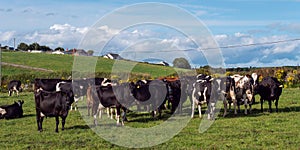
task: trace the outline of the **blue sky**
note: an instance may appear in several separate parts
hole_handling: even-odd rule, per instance
[[[30,43],[37,42],[43,45],[47,45],[54,49],[59,46],[66,48],[77,48],[81,40],[91,27],[104,16],[112,12],[116,9],[137,3],[141,3],[144,1],[119,1],[115,0],[111,1],[93,0],[42,0],[2,0],[0,3],[0,44],[13,46],[13,38],[15,38],[17,44],[21,42]],[[199,0],[177,1],[151,1],[171,4],[185,10],[200,20],[211,32],[219,46],[238,45],[243,45],[268,42],[281,41],[300,38],[300,0]],[[271,44],[233,48],[221,48],[226,67],[269,66],[298,65],[300,62],[300,41],[284,42],[276,44]],[[129,29],[121,36],[116,37],[114,41],[109,45],[115,53],[121,47],[130,45],[134,40],[149,37],[160,38],[161,42],[171,42],[173,46],[177,43],[176,48],[183,49],[191,45],[190,41],[184,38],[182,35],[169,33],[167,29],[145,26]],[[202,55],[197,58],[194,54],[185,54],[190,60],[194,67],[205,65],[204,56]],[[120,31],[109,26],[103,27],[103,34],[111,34]],[[134,48],[140,48],[145,47],[145,43],[138,43]],[[167,58],[162,58],[170,62],[172,57]],[[102,35],[104,38],[108,36]]]

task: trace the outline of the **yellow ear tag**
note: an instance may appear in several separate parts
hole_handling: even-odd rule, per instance
[[[140,86],[137,86],[137,88],[140,88]]]

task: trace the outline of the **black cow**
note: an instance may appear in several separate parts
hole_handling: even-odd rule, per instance
[[[182,112],[182,108],[183,104],[187,99],[187,94],[186,89],[187,91],[188,82],[184,79],[180,80],[179,79],[175,80],[167,80],[165,81],[167,85],[167,96],[168,104],[171,103],[172,105],[171,109],[171,113],[174,113],[178,107],[178,111],[176,112],[180,113]]]
[[[167,89],[166,85],[163,81],[159,80],[155,80],[149,81],[151,80],[146,81],[140,80],[135,83],[131,82],[130,86],[132,95],[133,95],[136,100],[142,105],[151,105],[152,109],[152,114],[153,118],[155,116],[157,111],[159,112],[159,117],[161,117],[161,108],[162,108],[166,98],[167,93]]]
[[[258,85],[258,87],[257,91],[260,96],[261,108],[261,112],[263,112],[263,104],[264,100],[267,100],[269,104],[269,112],[272,112],[271,104],[275,99],[276,112],[278,112],[278,101],[282,92],[283,85],[279,82],[277,78],[271,77],[265,77]]]
[[[9,105],[0,106],[0,119],[4,118],[7,119],[11,119],[23,117],[23,111],[22,106],[24,102],[23,100],[19,100],[16,102],[13,103],[15,104]]]
[[[11,80],[8,85],[8,96],[11,96],[13,92],[14,93],[16,90],[17,96],[19,96],[19,92],[21,92],[22,91],[21,82],[20,80]]]
[[[59,118],[60,116],[62,119],[62,130],[64,130],[65,121],[68,115],[68,112],[70,107],[74,100],[73,97],[73,93],[70,88],[65,90],[67,91],[61,91],[49,92],[44,90],[40,90],[36,92],[35,91],[34,97],[35,95],[36,112],[36,116],[38,128],[38,131],[42,132],[42,124],[44,116],[49,117],[55,117],[56,121],[56,127],[55,132],[58,132]]]

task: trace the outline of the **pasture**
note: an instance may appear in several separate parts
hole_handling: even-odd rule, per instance
[[[260,113],[260,104],[256,103],[253,107],[254,108],[252,114],[245,116],[242,112],[235,117],[232,112],[225,118],[222,117],[222,110],[211,127],[205,133],[198,133],[200,119],[195,116],[182,131],[170,140],[165,143],[145,149],[300,149],[300,104],[299,89],[285,88],[279,102],[279,113],[267,113],[268,106],[266,101],[264,104],[264,113]],[[0,105],[10,104],[19,99],[26,101],[23,106],[24,114],[23,118],[8,120],[0,120],[0,132],[1,136],[0,141],[1,149],[123,149],[125,147],[120,147],[104,140],[95,133],[83,119],[82,115],[77,111],[70,111],[66,123],[66,128],[63,132],[60,125],[59,133],[55,133],[55,118],[45,118],[43,125],[44,132],[38,132],[36,123],[34,97],[32,92],[22,92],[19,97],[13,96],[8,98],[7,93],[0,93]],[[165,110],[162,119],[153,118],[147,114],[139,114],[132,112],[128,114],[128,118],[129,122],[125,122],[125,126],[141,128],[147,128],[161,123],[169,116]],[[256,102],[259,102],[259,96],[256,96]],[[241,111],[245,108],[241,105]],[[80,103],[86,104],[82,100]],[[95,128],[101,128],[100,125]],[[189,103],[187,100],[186,105]]]

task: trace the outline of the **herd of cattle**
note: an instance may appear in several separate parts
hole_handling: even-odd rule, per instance
[[[68,115],[68,111],[73,109],[77,110],[77,102],[85,97],[87,102],[87,111],[89,116],[91,113],[94,118],[94,124],[97,125],[97,116],[101,117],[103,109],[108,109],[108,115],[112,108],[116,109],[116,115],[117,125],[123,125],[126,120],[126,111],[134,106],[147,106],[152,113],[153,117],[157,115],[161,116],[162,110],[169,108],[172,113],[181,113],[184,102],[189,99],[191,103],[191,117],[194,118],[194,110],[197,105],[200,119],[202,116],[201,109],[201,105],[207,104],[208,119],[215,119],[216,103],[221,99],[224,104],[224,118],[228,112],[227,107],[233,105],[235,115],[240,109],[240,105],[244,104],[245,108],[245,114],[251,113],[251,107],[254,103],[256,94],[260,94],[261,110],[263,112],[263,103],[266,99],[269,104],[269,111],[272,112],[271,103],[275,100],[276,112],[278,112],[278,101],[283,87],[277,79],[273,77],[265,77],[259,83],[257,73],[250,75],[236,75],[220,78],[214,78],[209,75],[200,74],[195,77],[171,78],[167,78],[152,80],[139,80],[136,82],[119,83],[106,78],[94,78],[70,80],[56,79],[35,79],[34,84],[34,94],[36,110],[36,115],[38,130],[42,132],[42,123],[44,117],[55,117],[56,121],[56,127],[55,131],[58,132],[59,118],[62,117],[62,130],[64,130],[65,121]],[[9,119],[23,117],[22,104],[25,102],[20,100],[11,105],[0,106],[0,118],[4,118]],[[21,82],[17,80],[13,80],[8,84],[9,96],[15,91],[17,93],[22,90],[21,86]]]

